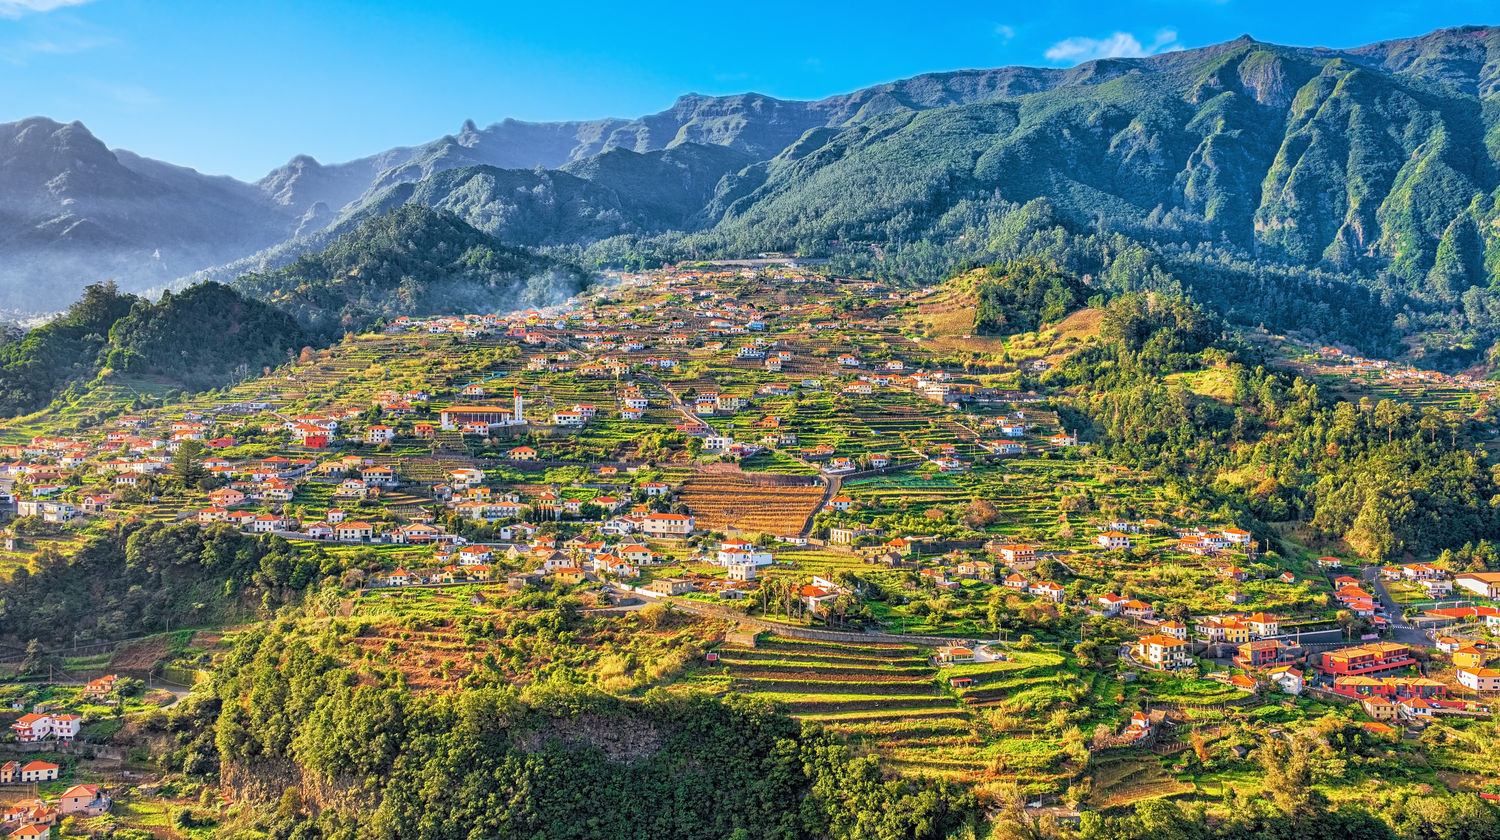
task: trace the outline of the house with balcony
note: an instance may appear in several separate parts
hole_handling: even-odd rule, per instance
[[[1411,666],[1415,661],[1408,646],[1396,643],[1376,643],[1368,645],[1341,649],[1324,653],[1317,668],[1324,673],[1335,676],[1365,676],[1390,672]]]
[[[1259,670],[1281,663],[1283,659],[1283,653],[1289,648],[1276,640],[1263,640],[1248,641],[1238,647],[1238,651],[1233,658],[1234,663],[1240,667],[1249,670]]]
[[[1138,662],[1162,669],[1177,669],[1193,664],[1188,642],[1157,634],[1140,637],[1134,648],[1134,655]]]

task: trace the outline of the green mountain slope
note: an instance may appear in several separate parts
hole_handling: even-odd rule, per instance
[[[87,383],[101,374],[148,377],[195,391],[215,387],[236,375],[285,362],[289,354],[312,342],[312,337],[287,314],[217,283],[202,283],[176,293],[167,293],[156,303],[118,292],[112,284],[92,284],[65,315],[0,348],[0,416],[12,416],[42,409],[74,384]]]
[[[1442,231],[1476,198],[1496,187],[1496,160],[1483,143],[1492,117],[1476,97],[1334,59],[1320,62],[1283,48],[1246,44],[1201,63],[1161,72],[1124,75],[1091,87],[1071,87],[988,103],[889,115],[834,134],[815,149],[771,162],[760,185],[725,206],[714,233],[728,242],[753,241],[762,246],[805,247],[829,239],[887,241],[931,234],[944,213],[964,202],[996,197],[1016,204],[1045,196],[1072,225],[1128,231],[1143,238],[1232,242],[1263,257],[1336,269],[1387,268],[1415,283],[1431,267]]]
[[[1500,328],[1489,288],[1500,283],[1500,231],[1494,224],[1500,190],[1500,99],[1495,92],[1500,30],[1456,30],[1354,56],[1271,46],[1245,40],[1213,52],[1166,61],[1096,62],[1105,80],[959,106],[889,113],[840,130],[815,130],[774,159],[724,179],[704,215],[715,223],[683,241],[682,250],[725,255],[778,249],[825,255],[889,276],[941,277],[957,262],[1040,254],[1110,280],[1119,288],[1187,289],[1216,307],[1242,295],[1249,275],[1273,282],[1276,294],[1311,294],[1315,305],[1334,287],[1362,314],[1382,310],[1376,334],[1422,338],[1407,349],[1460,364],[1475,360]],[[1253,321],[1282,329],[1306,328],[1339,341],[1357,337],[1310,324],[1290,310],[1267,319],[1264,308],[1249,306]],[[1387,351],[1367,329],[1360,346]]]
[[[559,302],[585,287],[585,276],[575,267],[524,249],[507,246],[450,213],[415,204],[397,206],[388,213],[370,217],[317,254],[306,255],[277,271],[244,275],[234,284],[241,292],[279,307],[322,334],[359,328],[385,317],[469,311],[494,311]]]
[[[480,142],[472,137],[412,173],[392,170],[323,237],[297,247],[318,247],[375,214],[408,204],[444,209],[507,244],[552,248],[602,264],[640,265],[665,260],[790,251],[833,258],[838,269],[917,281],[941,278],[959,264],[1038,256],[1120,291],[1144,289],[1187,293],[1234,320],[1453,366],[1478,362],[1500,333],[1500,304],[1489,289],[1500,283],[1500,29],[1463,28],[1351,50],[1285,48],[1249,39],[1141,59],[1106,59],[1065,70],[1008,68],[927,75],[789,109],[763,97],[694,98],[666,116],[610,126],[600,152],[552,170],[463,165]]]
[[[163,377],[196,391],[222,384],[238,370],[246,373],[281,364],[313,339],[290,315],[261,301],[250,299],[219,283],[203,283],[176,293],[166,292],[156,304],[141,302],[110,328],[104,366],[115,373]]]

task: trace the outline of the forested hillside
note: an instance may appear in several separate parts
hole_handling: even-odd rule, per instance
[[[974,328],[977,333],[991,335],[1005,335],[1034,330],[1045,324],[1055,323],[1080,306],[1087,295],[1087,290],[1077,277],[1033,258],[994,265],[962,277],[961,281],[972,285],[975,298]]]
[[[1076,407],[1111,460],[1164,474],[1182,496],[1210,506],[1228,505],[1267,525],[1298,522],[1327,545],[1342,543],[1374,558],[1435,554],[1445,548],[1500,539],[1500,510],[1490,502],[1500,491],[1482,450],[1475,449],[1476,423],[1460,413],[1388,400],[1334,401],[1304,378],[1266,369],[1262,357],[1226,333],[1223,321],[1201,307],[1166,295],[1126,293],[1105,304],[1100,331],[1102,343],[1075,354],[1040,378],[1045,386],[1077,389]],[[1167,382],[1172,373],[1213,368],[1230,384],[1224,396],[1204,396]]]
[[[317,254],[308,255],[277,271],[247,275],[234,282],[239,291],[285,310],[316,331],[328,335],[365,327],[381,318],[456,312],[491,312],[557,303],[580,291],[587,281],[582,272],[569,264],[519,248],[506,246],[452,214],[416,204],[398,206],[383,215],[373,216]]]
[[[165,293],[157,303],[120,293],[113,284],[92,284],[63,317],[33,330],[20,339],[0,346],[0,416],[23,414],[43,408],[70,385],[88,383],[102,372],[149,377],[195,391],[216,386],[234,377],[281,363],[313,339],[293,319],[267,304],[241,296],[227,286],[205,282],[177,293]]]
[[[128,313],[137,299],[132,296],[120,294],[113,284],[93,284],[86,288],[82,297],[61,317],[28,333],[23,339],[0,346],[0,415],[7,416],[36,410],[46,405],[60,388],[71,381],[90,378],[97,372],[97,357],[105,345],[105,338],[113,324]]]
[[[292,794],[314,818],[299,825],[297,837],[462,840],[469,838],[654,838],[658,837],[781,838],[939,838],[973,819],[974,795],[942,783],[883,779],[874,757],[855,758],[841,741],[800,726],[764,703],[653,691],[642,700],[620,699],[575,681],[564,670],[519,691],[497,676],[457,694],[415,694],[402,686],[398,671],[362,680],[356,668],[298,636],[273,630],[248,632],[214,679],[221,705],[216,741],[224,780],[242,796],[285,803]],[[267,818],[274,837],[297,821],[295,811]],[[285,794],[280,780],[307,779],[300,793]],[[335,627],[330,642],[349,630]]]
[[[74,640],[115,640],[233,615],[243,601],[247,612],[261,606],[273,607],[328,574],[338,574],[341,568],[312,553],[298,551],[283,540],[249,535],[230,527],[205,529],[192,522],[172,525],[134,521],[103,535],[90,536],[76,551],[66,556],[51,552],[40,555],[31,569],[22,569],[0,584],[0,636],[17,645],[38,638],[52,648]]]
[[[117,373],[164,377],[193,391],[217,386],[237,373],[242,377],[263,367],[280,365],[313,339],[291,316],[263,302],[247,298],[219,283],[202,283],[177,293],[167,292],[154,304],[141,302],[111,327],[103,366]]]
[[[1041,254],[1083,273],[1104,276],[1115,289],[1182,290],[1238,319],[1311,332],[1390,352],[1389,335],[1341,336],[1337,321],[1372,321],[1406,335],[1424,332],[1433,352],[1466,347],[1468,361],[1488,349],[1497,326],[1490,286],[1500,270],[1500,239],[1494,235],[1500,154],[1491,81],[1500,34],[1453,31],[1412,44],[1409,50],[1471,54],[1460,80],[1366,66],[1351,60],[1245,41],[1193,61],[1181,56],[1166,66],[1124,60],[1097,64],[1131,69],[1094,84],[939,109],[896,112],[814,137],[800,149],[721,183],[718,224],[684,244],[721,253],[780,250],[822,254],[886,276],[938,276],[961,259]],[[1347,317],[1324,317],[1333,289]],[[1242,296],[1272,304],[1246,306]]]

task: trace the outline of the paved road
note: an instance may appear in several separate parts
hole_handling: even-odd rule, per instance
[[[170,708],[193,692],[191,688],[163,682],[162,680],[154,678],[148,682],[148,691],[166,691],[174,696],[173,702],[161,708]],[[88,684],[84,681],[74,681],[61,680],[48,683],[57,686],[68,686],[81,687]]]
[[[825,492],[815,508],[808,516],[798,536],[804,538],[809,537],[813,528],[815,518],[820,511],[824,510],[841,489],[842,476],[835,474],[821,474],[817,477],[825,484]],[[795,458],[801,463],[812,466],[799,458]]]
[[[1392,640],[1414,646],[1435,647],[1435,642],[1427,634],[1408,623],[1402,614],[1402,608],[1390,595],[1386,588],[1384,581],[1379,578],[1378,571],[1372,568],[1367,570],[1366,574],[1373,572],[1372,582],[1375,593],[1381,604],[1391,629],[1390,633]]]

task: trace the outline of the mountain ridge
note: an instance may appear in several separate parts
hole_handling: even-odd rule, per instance
[[[36,118],[0,127],[0,220],[9,222],[0,255],[21,257],[0,267],[0,305],[37,304],[37,278],[120,276],[126,290],[163,288],[182,277],[230,280],[244,272],[274,270],[330,242],[372,216],[411,203],[450,211],[506,244],[548,249],[598,265],[776,250],[837,257],[851,271],[929,280],[965,260],[1019,257],[1047,247],[1088,251],[1063,258],[1082,271],[1129,275],[1122,285],[1194,286],[1213,299],[1229,279],[1215,266],[1242,262],[1302,291],[1332,282],[1383,294],[1382,310],[1406,314],[1405,336],[1420,328],[1477,351],[1500,326],[1485,289],[1500,272],[1500,241],[1491,224],[1500,214],[1500,34],[1490,27],[1462,27],[1347,49],[1278,46],[1249,38],[1146,57],[1098,59],[1069,68],[1012,67],[931,72],[817,100],[783,100],[753,92],[729,96],[681,95],[668,109],[641,117],[537,123],[508,119],[481,128],[472,120],[437,140],[331,165],[298,155],[251,186],[106,147],[81,126]],[[1156,255],[1123,273],[1114,264],[1131,247]],[[138,199],[128,212],[96,200],[100,194]],[[1073,244],[1048,246],[1036,237],[1062,238]]]

